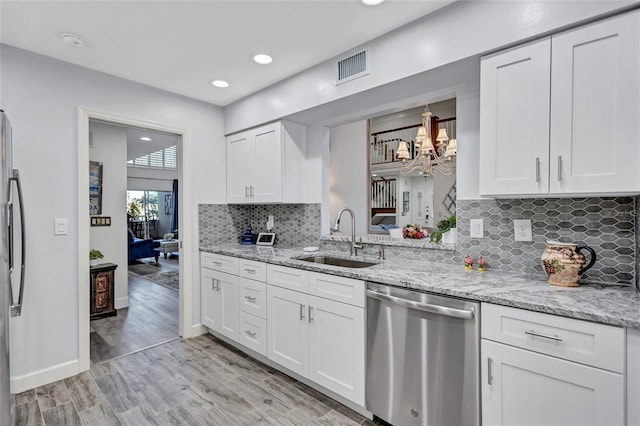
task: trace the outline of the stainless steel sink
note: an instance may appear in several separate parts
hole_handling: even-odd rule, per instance
[[[377,264],[376,262],[372,262],[349,259],[325,256],[311,256],[309,257],[299,258],[298,260],[335,266],[347,267],[352,268],[362,268],[372,266]]]

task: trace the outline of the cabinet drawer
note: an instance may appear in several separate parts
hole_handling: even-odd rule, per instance
[[[203,267],[211,269],[236,275],[238,274],[238,258],[228,256],[205,252],[201,252],[201,267]]]
[[[482,338],[504,343],[510,345],[620,373],[624,372],[624,352],[625,344],[623,328],[518,309],[483,303],[482,308]]]
[[[265,282],[266,280],[266,263],[262,262],[242,259],[238,259],[238,274],[239,276]]]
[[[364,281],[332,275],[313,272],[309,272],[309,294],[361,307],[365,307],[365,285]]]
[[[297,291],[307,293],[309,288],[309,272],[304,270],[269,264],[267,267],[267,283],[273,285],[286,288]]]
[[[263,282],[256,281],[241,277],[239,280],[240,289],[239,294],[239,302],[240,310],[264,319],[266,319],[266,284]]]
[[[267,352],[266,343],[266,337],[267,331],[266,324],[266,320],[241,311],[239,314],[240,323],[239,330],[239,343],[259,353],[265,357]]]

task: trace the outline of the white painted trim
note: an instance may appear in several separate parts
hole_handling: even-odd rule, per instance
[[[204,325],[200,324],[194,324],[192,327],[192,332],[191,337],[194,337],[208,333],[208,330]]]
[[[114,300],[114,305],[115,309],[120,309],[129,307],[129,300],[128,296],[126,297],[118,298]]]
[[[76,375],[80,369],[79,366],[80,365],[79,360],[73,360],[64,363],[49,367],[45,369],[29,373],[19,376],[12,376],[10,380],[11,394],[17,394],[41,386]]]
[[[124,116],[109,112],[78,106],[78,227],[78,299],[79,307],[78,348],[79,358],[74,375],[90,368],[89,336],[89,304],[85,302],[89,300],[89,261],[86,255],[90,245],[89,220],[86,203],[89,196],[88,190],[89,184],[88,168],[89,156],[89,120],[94,119],[125,126],[138,127],[177,135],[182,138],[179,147],[181,163],[179,170],[180,191],[179,218],[180,239],[183,246],[180,252],[180,302],[179,317],[180,325],[179,334],[183,337],[190,337],[192,332],[192,238],[191,180],[188,172],[190,168],[191,146],[190,136],[188,130],[169,126],[152,121]]]
[[[632,426],[640,426],[640,406],[638,403],[640,400],[640,330],[632,328],[626,328],[626,342],[627,346],[626,355],[626,405],[627,425]]]

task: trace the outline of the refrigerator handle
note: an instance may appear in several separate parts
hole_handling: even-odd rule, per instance
[[[21,253],[20,284],[19,294],[17,303],[14,302],[13,291],[13,286],[10,285],[10,295],[11,301],[10,312],[12,317],[19,316],[22,314],[21,313],[24,289],[25,269],[26,242],[25,237],[25,231],[24,208],[21,184],[20,180],[19,171],[18,169],[13,169],[11,177],[9,179],[9,186],[15,181],[16,183],[18,198],[20,213]],[[13,223],[10,223],[11,229],[13,229]],[[9,249],[13,252],[13,246]],[[10,221],[14,221],[12,217]]]

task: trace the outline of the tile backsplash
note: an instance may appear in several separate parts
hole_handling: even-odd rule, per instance
[[[276,233],[276,245],[291,246],[318,246],[321,232],[321,204],[283,204],[249,205],[200,204],[199,211],[200,246],[209,246],[224,243],[238,242],[240,234],[242,234],[247,226],[251,224],[255,233],[266,232],[267,215],[273,215],[275,225],[272,231]]]
[[[386,255],[411,259],[415,257],[431,261],[462,265],[463,255],[469,254],[476,259],[481,254],[491,268],[546,277],[539,262],[547,240],[557,240],[591,246],[597,252],[597,262],[583,276],[583,281],[635,285],[640,269],[636,261],[636,248],[640,243],[640,225],[636,220],[636,213],[640,207],[640,198],[624,197],[594,197],[563,199],[457,200],[458,240],[456,250],[452,251],[407,247],[386,247]],[[250,206],[245,205],[208,204],[199,206],[200,245],[205,246],[238,241],[240,235],[251,222],[255,232],[265,231],[267,215],[274,215],[277,244],[289,246],[320,245],[321,205],[317,204],[261,205]],[[513,219],[532,219],[533,242],[514,242]],[[484,238],[470,238],[469,219],[483,218]],[[323,248],[348,251],[348,242],[322,241]],[[365,252],[375,253],[375,247],[365,243]]]

